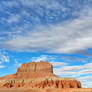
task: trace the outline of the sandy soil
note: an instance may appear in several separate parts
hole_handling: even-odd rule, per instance
[[[92,92],[92,88],[88,88],[82,89],[84,88],[74,89],[76,88],[72,89],[45,89],[40,92]]]
[[[70,89],[49,89],[51,88],[47,89],[27,89],[23,88],[19,89],[21,88],[17,89],[13,88],[14,89],[8,89],[2,88],[4,89],[0,89],[0,92],[92,92],[92,88],[87,88],[73,89],[74,88]]]

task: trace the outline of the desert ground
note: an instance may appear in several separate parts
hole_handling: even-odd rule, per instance
[[[41,88],[37,89],[29,89],[21,88],[17,89],[13,88],[12,89],[8,89],[4,88],[6,89],[0,89],[0,92],[92,92],[92,88],[83,88],[75,89],[77,88],[65,89],[50,89],[52,88],[44,89],[39,89]]]

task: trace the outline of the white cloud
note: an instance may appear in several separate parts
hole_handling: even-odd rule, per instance
[[[70,56],[72,55],[68,56],[62,56],[60,57],[66,61],[71,62],[80,62],[78,63],[82,62],[86,63],[91,61],[92,58],[90,57],[85,57],[87,56],[82,57],[78,56],[74,55],[76,56]]]
[[[8,56],[2,56],[2,61],[7,62],[9,62],[10,61]]]
[[[83,68],[81,67],[83,66],[68,66],[64,67],[61,71],[77,71]]]
[[[46,56],[42,56],[40,57],[34,57],[33,56],[32,61],[36,62],[45,61],[47,60],[47,57]]]
[[[2,6],[5,7],[9,7],[7,8],[12,7],[16,6],[16,8],[19,4],[17,0],[17,2],[15,1],[10,1],[6,0],[8,1],[1,1]]]
[[[0,52],[0,61],[1,63],[6,62],[10,62],[9,56],[5,55],[3,54],[5,53]]]
[[[84,76],[86,77],[82,77],[78,78],[79,82],[80,80],[84,88],[92,87],[92,76]]]
[[[75,19],[71,21],[66,22],[62,24],[58,24],[53,26],[53,25],[48,26],[50,27],[46,27],[40,26],[33,31],[30,32],[29,31],[27,36],[17,36],[16,38],[9,40],[5,42],[1,42],[1,46],[4,48],[11,49],[9,50],[26,51],[44,51],[56,53],[72,53],[77,51],[84,50],[91,47],[92,45],[92,20],[91,22],[92,18],[92,14],[91,10],[88,10],[88,15],[82,14],[81,14],[80,18]]]
[[[76,65],[72,66],[67,66],[67,65],[62,67],[56,68],[54,68],[54,73],[57,75],[68,75],[77,77],[78,76],[83,75],[92,74],[92,63],[87,63],[87,64],[75,66]]]
[[[63,4],[61,6],[60,2],[56,1],[57,0],[52,1],[46,0],[47,1],[43,0],[39,0],[41,1],[37,0],[33,1],[35,0],[20,0],[23,5],[28,7],[29,6],[34,7],[34,5],[36,9],[37,6],[41,5],[39,6],[43,6],[48,9],[62,9],[64,12],[66,9],[65,5],[64,7]],[[38,7],[38,8],[39,8],[40,7]]]
[[[0,65],[0,68],[4,68],[6,66]]]
[[[10,15],[10,16],[7,20],[8,23],[15,23],[19,21],[20,19],[20,15],[18,13],[17,15],[14,14]]]
[[[64,66],[68,64],[64,62],[49,62],[54,66]]]
[[[86,76],[84,77],[80,77],[79,80],[92,80],[92,76]]]
[[[56,56],[48,55],[41,55],[38,57],[33,57],[32,56],[31,61],[37,62],[42,61],[48,61],[52,64],[58,63],[60,62],[53,62],[57,57]],[[67,63],[63,63],[62,61],[62,65],[66,64]]]

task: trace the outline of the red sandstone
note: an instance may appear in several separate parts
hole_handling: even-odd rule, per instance
[[[10,88],[14,88],[12,87],[19,88],[23,87],[28,88],[26,87],[31,88],[81,88],[81,83],[78,81],[72,78],[61,78],[57,76],[54,74],[53,73],[53,67],[48,61],[44,62],[40,61],[41,62],[33,62],[22,64],[21,67],[20,66],[17,70],[17,73],[11,75],[5,76],[0,78],[0,87],[3,88],[1,87]]]

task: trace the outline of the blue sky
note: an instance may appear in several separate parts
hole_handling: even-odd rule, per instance
[[[18,67],[23,63],[31,62],[33,61],[38,62],[41,60],[45,61],[48,60],[54,67],[54,73],[59,76],[64,77],[73,77],[82,82],[83,87],[92,87],[92,0],[0,0],[0,76],[2,76],[10,74],[15,73],[17,68]]]

